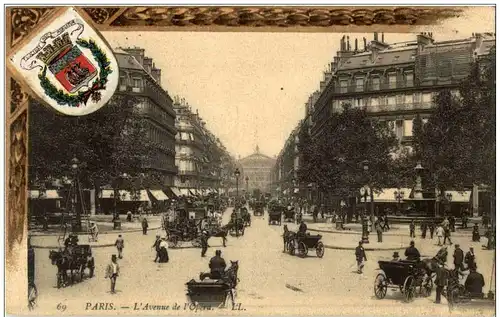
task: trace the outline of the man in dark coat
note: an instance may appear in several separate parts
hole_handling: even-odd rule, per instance
[[[459,245],[457,244],[455,244],[455,250],[453,255],[455,268],[457,270],[463,271],[464,269],[463,264],[464,258],[464,254]]]
[[[432,220],[429,224],[429,228],[430,238],[432,241],[434,234],[435,228],[436,228],[434,223]]]
[[[480,241],[480,237],[479,228],[477,223],[475,223],[473,227],[472,236],[472,241],[474,242],[478,242]]]
[[[155,263],[159,258],[160,244],[161,241],[160,236],[158,233],[156,236],[156,239],[152,247],[153,248],[154,248],[156,252],[156,256],[154,260]]]
[[[424,221],[421,226],[422,233],[421,237],[424,239],[426,238],[427,230],[427,223]]]
[[[415,238],[415,225],[414,220],[411,220],[411,222],[409,226],[410,230],[410,238]]]
[[[470,250],[466,253],[465,258],[465,262],[467,265],[467,267],[470,271],[471,268],[475,267],[475,256],[473,247],[470,247]]]
[[[208,237],[209,239],[208,232],[204,230],[203,229],[201,236],[201,249],[202,247],[201,253],[201,257],[205,257],[206,252],[208,247]]]
[[[222,258],[220,250],[216,250],[216,252],[215,256],[211,258],[209,264],[210,272],[209,274],[205,273],[201,273],[200,276],[200,280],[202,280],[207,277],[209,277],[212,279],[221,279],[224,273],[226,267],[226,263],[224,259]]]
[[[465,286],[466,290],[470,293],[472,297],[478,297],[482,298],[483,294],[482,290],[485,285],[484,278],[482,274],[477,272],[475,267],[474,269],[474,267],[470,269],[470,273],[467,278],[465,282]]]
[[[405,255],[407,259],[408,260],[415,261],[419,261],[420,259],[420,254],[417,248],[415,248],[415,244],[413,240],[412,242],[411,240],[410,245],[405,251]]]
[[[364,265],[363,261],[367,261],[367,259],[365,251],[362,245],[364,243],[361,241],[359,241],[359,244],[357,248],[356,246],[355,253],[357,263],[358,271],[357,269],[358,274],[361,274],[363,269]]]
[[[143,236],[144,235],[148,234],[147,233],[148,227],[148,222],[145,216],[142,221]]]
[[[440,265],[439,266],[436,271],[436,277],[435,281],[436,287],[436,298],[435,303],[440,305],[441,301],[441,294],[447,282],[447,271],[442,267],[444,266]]]

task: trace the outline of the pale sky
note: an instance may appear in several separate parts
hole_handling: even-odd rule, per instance
[[[319,88],[319,84],[323,77],[323,72],[334,57],[343,34],[337,33],[245,33],[159,32],[102,32],[112,47],[141,47],[162,72],[162,86],[173,98],[176,94],[185,98],[207,123],[207,127],[218,137],[233,155],[243,157],[252,153],[257,143],[262,153],[271,156],[278,154],[290,133],[305,113],[305,104],[310,94]],[[461,27],[459,32],[434,33],[434,39],[441,40],[470,37],[473,31],[468,27]],[[386,34],[385,41],[389,43],[414,40],[415,34]],[[361,44],[363,36],[367,37],[368,42],[373,39],[373,34],[354,34],[350,33],[351,45],[354,49],[354,39],[358,38]]]

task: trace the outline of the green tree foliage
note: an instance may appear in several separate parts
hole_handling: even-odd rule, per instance
[[[392,161],[391,154],[397,146],[397,140],[392,132],[386,124],[370,118],[365,109],[354,108],[344,103],[342,112],[333,114],[327,123],[324,131],[318,138],[311,142],[307,152],[311,156],[307,165],[310,179],[315,182],[322,191],[334,193],[338,197],[349,197],[358,193],[360,186],[370,183],[375,191],[382,189],[390,179],[391,165]],[[369,168],[368,172],[363,170],[363,161],[367,161]]]
[[[140,100],[129,96],[115,95],[108,104],[99,110],[89,115],[81,117],[64,116],[35,101],[30,101],[29,118],[29,178],[31,182],[71,177],[70,162],[74,156],[82,163],[79,171],[80,179],[85,186],[111,184],[117,176],[126,173],[133,177],[139,175],[151,154],[154,148],[152,143],[148,141],[145,122],[137,113]]]

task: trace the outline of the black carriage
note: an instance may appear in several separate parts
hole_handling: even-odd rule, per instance
[[[295,210],[293,208],[289,210],[287,207],[285,210],[284,208],[284,221],[287,222],[294,222],[295,220]]]
[[[284,211],[285,209],[286,211],[286,207],[277,205],[275,205],[271,207],[269,211],[269,217],[268,224],[270,225],[274,223],[275,224],[281,225],[282,216]]]
[[[241,219],[242,219],[245,226],[251,226],[251,215],[245,207],[242,207],[240,213],[241,211]]]
[[[215,306],[219,307],[224,306],[229,295],[232,290],[230,285],[221,280],[212,280],[196,281],[193,279],[187,283],[187,295],[188,303],[192,305],[199,305],[203,307],[210,307]]]
[[[379,267],[383,272],[378,274],[375,279],[374,286],[374,292],[377,299],[382,299],[386,296],[388,287],[395,288],[399,288],[403,295],[405,302],[411,302],[417,294],[417,287],[420,287],[420,294],[427,296],[431,295],[432,287],[432,278],[427,275],[424,269],[420,266],[421,262],[401,260],[402,261],[379,261]]]
[[[264,214],[264,209],[265,203],[261,202],[256,202],[253,207],[253,215],[256,216],[263,216]]]
[[[38,295],[37,286],[36,288],[35,279],[35,253],[33,247],[29,246],[28,249],[28,262],[27,260],[28,266],[28,307],[30,310],[34,309]]]
[[[91,245],[74,245],[68,247],[63,251],[57,251],[51,250],[49,253],[49,257],[52,261],[53,264],[58,266],[58,271],[56,276],[57,284],[57,289],[67,285],[67,271],[69,271],[71,276],[71,283],[74,283],[75,272],[80,282],[84,279],[85,269],[89,270],[88,278],[93,278],[95,267],[94,259],[92,255]],[[66,265],[68,262],[70,265]]]
[[[238,237],[241,234],[243,237],[245,230],[245,225],[244,221],[240,215],[237,216],[232,218],[229,223],[229,229],[230,234],[234,235]]]
[[[288,242],[287,248],[290,255],[294,255],[296,250],[300,257],[306,257],[308,253],[309,249],[315,249],[317,257],[322,258],[324,255],[325,249],[324,244],[320,241],[322,237],[321,235],[314,235],[306,234],[301,238],[299,234],[296,234],[295,237]]]

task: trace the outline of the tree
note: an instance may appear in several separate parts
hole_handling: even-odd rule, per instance
[[[137,98],[121,95],[115,95],[106,106],[95,112],[86,116],[80,117],[63,116],[43,105],[32,100],[29,109],[29,161],[29,178],[31,184],[66,177],[72,178],[70,166],[71,159],[75,157],[82,163],[78,173],[80,181],[85,187],[94,186],[97,190],[103,185],[113,183],[122,173],[126,173],[134,177],[139,175],[148,162],[147,159],[152,156],[154,148],[146,133],[146,125],[144,119],[138,114],[138,104],[142,101]]]
[[[312,169],[316,168],[311,160],[314,151],[313,148],[314,144],[313,144],[311,136],[308,129],[308,126],[304,123],[299,129],[298,138],[298,142],[297,147],[299,155],[299,168],[297,172],[298,179],[299,183],[310,184],[308,183],[315,182],[310,172]]]
[[[353,108],[348,104],[343,104],[343,112],[333,114],[327,123],[323,133],[311,143],[309,150],[310,160],[308,165],[309,175],[321,190],[331,192],[340,197],[350,197],[359,192],[359,188],[368,183],[376,191],[384,187],[388,180],[391,169],[391,154],[397,145],[397,139],[387,125],[379,121],[370,119],[365,109]],[[366,160],[370,169],[365,173],[363,166]]]

